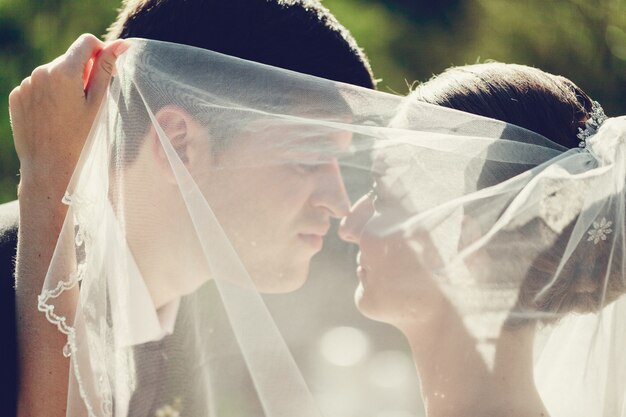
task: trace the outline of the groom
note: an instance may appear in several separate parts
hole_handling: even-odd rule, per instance
[[[11,97],[10,103],[16,147],[21,163],[20,206],[20,245],[17,258],[16,289],[20,351],[20,415],[64,415],[65,400],[63,387],[55,382],[67,377],[67,361],[59,365],[58,356],[65,339],[34,308],[65,212],[60,200],[95,113],[115,57],[117,44],[106,46],[93,38],[83,36],[63,58],[52,66],[36,70]],[[373,88],[374,84],[367,61],[348,33],[325,8],[315,1],[241,0],[220,1],[204,0],[145,0],[126,2],[117,20],[110,28],[107,39],[141,37],[186,44],[329,79]],[[11,287],[13,280],[12,260],[17,243],[17,204],[0,205],[0,256],[3,305],[12,305],[13,293]],[[82,94],[81,65],[97,53],[98,57],[79,110],[72,109],[72,87]],[[340,216],[343,209],[338,200],[346,197],[336,193],[323,202],[328,216]],[[31,107],[27,105],[30,98],[44,92],[50,94]],[[15,374],[8,373],[5,386],[15,386]],[[11,416],[14,399],[8,398],[4,402]],[[56,120],[63,120],[62,130],[51,129]],[[50,341],[43,346],[35,344],[37,340]],[[35,356],[40,365],[29,362]],[[334,181],[342,187],[340,177]],[[2,320],[10,320],[10,316],[3,315]],[[12,323],[6,325],[10,335]],[[61,87],[59,79],[68,84]],[[52,106],[57,100],[61,106]]]

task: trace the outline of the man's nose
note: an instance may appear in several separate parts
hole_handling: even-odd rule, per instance
[[[336,161],[325,166],[324,173],[319,178],[319,185],[314,193],[312,197],[312,205],[318,207],[322,207],[328,210],[331,216],[336,218],[340,218],[348,214],[350,207],[350,203],[338,163]]]
[[[364,226],[374,213],[373,205],[369,195],[364,195],[351,208],[347,216],[342,219],[338,232],[340,238],[348,242],[359,244],[360,237]]]

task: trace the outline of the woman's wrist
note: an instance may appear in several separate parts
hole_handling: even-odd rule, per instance
[[[30,230],[48,234],[54,231],[59,232],[66,214],[68,207],[62,201],[66,186],[51,183],[37,178],[22,177],[18,189],[18,194],[20,218],[19,223],[21,231]]]

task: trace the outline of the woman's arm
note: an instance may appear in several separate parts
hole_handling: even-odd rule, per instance
[[[61,353],[67,338],[47,321],[44,315],[37,310],[37,297],[41,291],[46,274],[68,208],[61,201],[110,80],[115,61],[121,50],[121,41],[105,44],[92,35],[82,35],[72,45],[65,54],[50,63],[36,69],[8,96],[15,147],[20,161],[20,183],[18,193],[20,212],[16,274],[16,299],[19,360],[18,417],[38,416],[59,417],[66,414],[69,361]]]

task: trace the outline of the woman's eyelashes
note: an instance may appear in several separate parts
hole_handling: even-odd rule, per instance
[[[375,211],[380,211],[380,209],[384,204],[384,202],[380,194],[380,189],[376,181],[374,181],[371,189],[368,193],[368,197],[370,200]]]
[[[377,181],[373,181],[372,187],[367,194],[368,198],[371,203],[374,210],[378,213],[384,212],[389,213],[401,212],[403,207],[401,198],[395,192],[391,190],[385,185]]]

